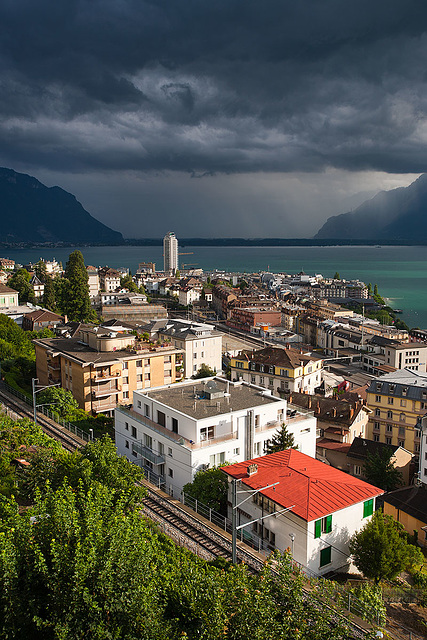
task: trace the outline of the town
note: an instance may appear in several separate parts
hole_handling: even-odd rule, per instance
[[[44,409],[77,425],[88,442],[108,434],[114,439],[117,454],[138,468],[151,486],[185,505],[197,504],[222,519],[233,537],[233,561],[245,545],[265,558],[274,551],[289,552],[294,565],[310,576],[361,575],[377,579],[385,577],[364,566],[358,536],[376,518],[388,516],[404,529],[417,549],[427,549],[427,331],[409,328],[383,300],[376,285],[313,274],[208,272],[179,262],[178,240],[172,231],[164,237],[162,272],[151,262],[141,262],[135,274],[120,266],[85,266],[81,252],[72,252],[65,268],[54,259],[22,265],[0,257],[0,355],[3,393],[28,396],[36,417]],[[30,363],[14,337],[17,331],[27,337],[35,358]],[[212,482],[210,498],[196,489],[204,475]],[[24,450],[15,464],[25,469],[32,455]],[[395,574],[408,566],[404,561]],[[6,407],[6,394],[0,398]]]

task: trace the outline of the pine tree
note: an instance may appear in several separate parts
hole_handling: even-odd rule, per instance
[[[403,478],[401,473],[390,460],[393,454],[393,448],[384,448],[373,454],[368,454],[364,467],[364,474],[367,481],[375,486],[379,487],[388,492],[394,490],[403,484]]]
[[[40,259],[35,268],[35,274],[39,280],[43,283],[45,283],[47,278],[49,277],[47,273],[46,263],[41,259]]]
[[[62,309],[69,317],[69,319],[82,322],[93,319],[94,313],[91,307],[88,282],[88,276],[82,253],[77,250],[71,253],[67,262],[65,272],[65,277],[68,281],[69,285],[67,288],[66,295],[62,301]]]
[[[53,282],[50,276],[46,275],[44,283],[43,304],[44,307],[52,311],[55,311],[56,307],[55,294],[55,290]]]
[[[269,454],[274,453],[285,450],[291,448],[297,449],[299,447],[295,445],[295,443],[293,434],[288,432],[286,424],[282,424],[281,428],[274,434],[271,440],[266,446],[264,452],[265,454]]]

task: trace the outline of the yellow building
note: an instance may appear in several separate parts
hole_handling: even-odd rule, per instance
[[[399,489],[384,495],[384,513],[391,516],[397,521],[401,523],[409,534],[413,536],[415,531],[416,533],[418,544],[423,547],[427,547],[427,487],[424,483],[420,486],[410,486]]]
[[[62,388],[71,391],[82,409],[93,414],[104,413],[110,416],[118,403],[132,402],[133,391],[151,388],[174,383],[183,377],[182,350],[168,344],[150,344],[135,336],[126,329],[114,327],[95,327],[85,326],[76,338],[42,339],[35,342],[37,376],[41,385],[47,385],[59,383]]]
[[[275,392],[291,392],[298,391],[313,394],[315,389],[321,384],[322,379],[323,359],[303,353],[296,349],[289,348],[285,349],[272,347],[268,347],[257,351],[242,351],[239,355],[232,358],[230,363],[232,380],[241,378],[246,382],[268,388]]]
[[[406,369],[402,369],[388,374],[372,381],[367,391],[367,405],[372,410],[367,429],[367,437],[375,441],[402,447],[415,455],[416,463],[420,452],[421,440],[420,442],[421,433],[418,420],[427,413],[427,374]]]

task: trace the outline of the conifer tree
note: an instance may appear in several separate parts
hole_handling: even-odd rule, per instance
[[[294,437],[292,433],[289,433],[285,424],[282,424],[281,428],[274,434],[270,442],[266,446],[264,452],[265,454],[269,454],[274,453],[285,450],[291,448],[297,449],[299,447],[295,445]]]
[[[94,318],[94,312],[91,307],[88,282],[88,276],[82,253],[77,250],[70,254],[66,265],[65,276],[68,282],[67,290],[62,303],[62,309],[69,317],[69,319],[82,322],[90,320]]]
[[[50,276],[46,275],[44,282],[43,305],[48,310],[55,311],[56,307],[55,296],[55,291],[53,282]]]

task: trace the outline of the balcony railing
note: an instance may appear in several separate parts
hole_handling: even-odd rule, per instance
[[[148,447],[137,442],[132,444],[132,450],[139,454],[146,460],[156,465],[165,464],[165,456],[158,454]]]
[[[114,398],[108,398],[107,400],[99,401],[92,402],[92,410],[98,413],[115,409],[117,405],[116,399]]]
[[[106,382],[110,380],[115,379],[120,376],[121,376],[121,372],[117,371],[118,372],[110,373],[103,373],[105,374],[97,373],[96,372],[95,377],[92,378],[92,382],[101,383]]]
[[[114,395],[118,394],[121,390],[121,388],[115,385],[114,386],[110,384],[111,385],[102,385],[98,388],[92,388],[92,395],[97,398],[105,396]]]

